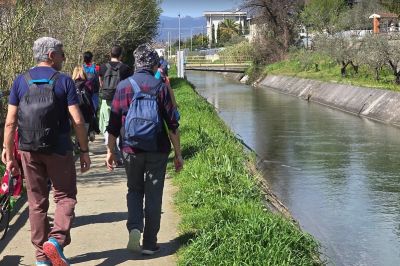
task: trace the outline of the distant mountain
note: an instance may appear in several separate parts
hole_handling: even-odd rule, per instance
[[[172,41],[177,40],[178,38],[178,32],[179,20],[178,16],[174,17],[160,16],[160,22],[158,31],[158,35],[155,39],[159,42],[164,42],[168,41],[168,32],[170,33],[170,37]],[[205,17],[193,17],[187,16],[185,17],[181,17],[180,21],[181,27],[181,40],[186,40],[184,39],[190,38],[191,30],[193,34],[206,33],[206,22]]]

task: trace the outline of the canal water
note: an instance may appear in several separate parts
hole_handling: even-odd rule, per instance
[[[259,89],[229,81],[217,73],[188,71],[186,76],[196,87],[198,92],[217,108],[220,116],[243,141],[255,151],[259,157],[265,177],[272,189],[288,208],[304,230],[313,235],[322,245],[323,258],[328,260],[328,265],[400,265],[400,129],[365,119],[273,91],[269,89]]]

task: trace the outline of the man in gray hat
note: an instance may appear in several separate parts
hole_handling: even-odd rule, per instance
[[[171,150],[171,141],[174,147],[175,159],[174,157],[176,172],[184,166],[180,147],[179,126],[176,115],[176,108],[173,104],[167,87],[160,79],[156,79],[154,75],[158,69],[159,57],[155,50],[148,44],[142,44],[134,52],[136,70],[134,75],[122,81],[118,84],[112,104],[109,122],[107,129],[109,134],[106,163],[109,170],[113,170],[115,163],[114,150],[116,138],[120,136],[120,146],[123,156],[127,178],[128,192],[127,196],[128,214],[127,228],[129,232],[128,250],[140,251],[145,255],[151,255],[161,250],[157,244],[157,235],[160,228],[162,197],[168,156]],[[140,241],[142,232],[143,237],[142,249],[140,249]]]

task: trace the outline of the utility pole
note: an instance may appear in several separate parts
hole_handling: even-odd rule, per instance
[[[203,41],[204,35],[204,25],[202,28],[202,50],[204,47],[204,39]]]
[[[192,32],[193,28],[191,28],[191,51],[193,51],[193,30]]]
[[[181,39],[180,24],[180,12],[178,15],[178,51],[182,50],[181,49]]]
[[[168,51],[167,49],[168,53],[168,60],[170,60],[170,55],[171,57],[170,50],[170,33],[168,30],[168,49],[167,47]]]
[[[168,49],[170,58],[172,55],[172,51],[171,46],[172,48],[171,42],[172,40],[171,39],[170,32],[168,32],[169,40]]]

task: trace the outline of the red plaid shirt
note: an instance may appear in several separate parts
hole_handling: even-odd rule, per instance
[[[131,84],[127,78],[118,84],[112,103],[109,124],[107,128],[107,131],[114,136],[117,137],[121,135],[120,145],[123,152],[132,153],[142,152],[142,151],[129,146],[124,140],[124,129],[125,119],[129,109],[130,104],[133,98],[134,92]],[[167,86],[159,80],[156,79],[152,71],[147,69],[140,69],[132,76],[143,92],[158,90],[158,101],[160,114],[168,129],[174,132],[179,126],[177,119],[174,105],[173,105]],[[165,127],[164,126],[158,137],[158,142],[159,152],[169,153],[171,150],[171,144]]]

